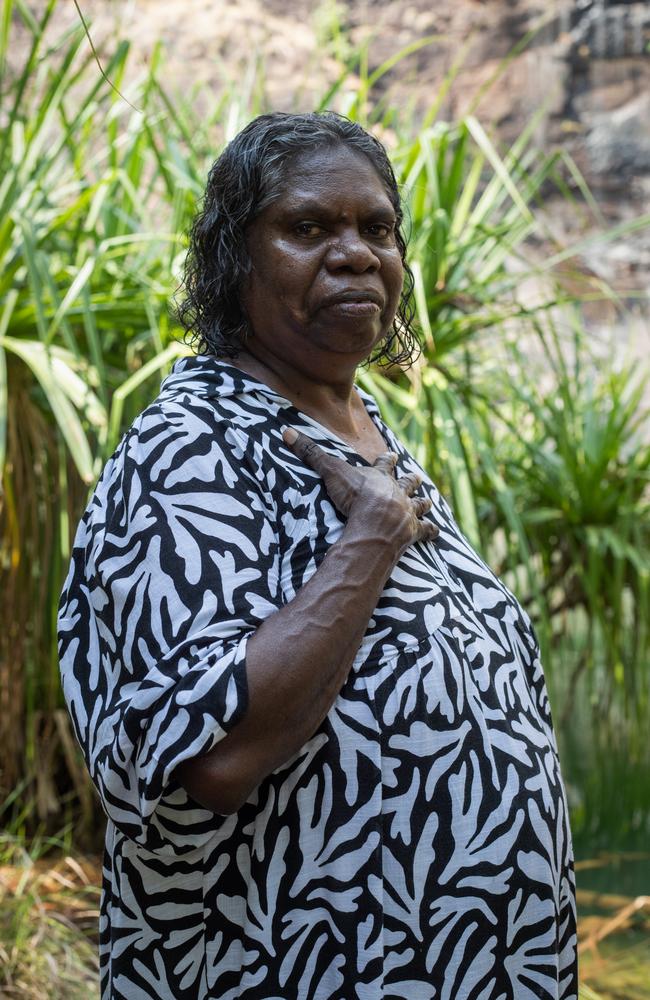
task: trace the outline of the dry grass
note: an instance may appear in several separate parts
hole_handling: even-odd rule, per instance
[[[650,1000],[650,895],[629,896],[578,888],[577,899],[579,912],[578,947],[582,985],[580,1000]],[[578,883],[580,887],[580,873],[589,869],[605,869],[616,870],[624,861],[642,863],[649,861],[648,853],[629,853],[604,854],[594,858],[577,862]],[[639,884],[639,888],[648,889],[647,885]],[[646,880],[641,877],[638,882],[642,883]]]
[[[98,995],[97,930],[101,873],[97,860],[64,856],[52,863],[52,858],[36,860],[18,848],[2,852],[6,863],[0,864],[0,997],[36,1000],[87,1000]]]
[[[582,957],[581,966],[581,978],[583,985],[591,989],[592,993],[585,992],[585,1000],[591,997],[595,1000],[650,1000],[650,935],[647,922],[644,929],[631,929],[612,938],[601,948]]]
[[[650,1000],[650,897],[627,898],[614,895],[578,894],[579,898],[585,895],[596,898],[582,899],[582,904],[600,909],[600,913],[583,917],[579,923],[579,945],[581,980],[585,988],[583,1000]]]

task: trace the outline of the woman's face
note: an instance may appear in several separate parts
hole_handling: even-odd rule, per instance
[[[346,377],[370,354],[374,346],[388,334],[398,305],[403,281],[402,261],[395,239],[395,212],[378,174],[367,157],[341,146],[308,152],[292,160],[281,195],[261,213],[248,229],[247,241],[252,267],[242,297],[254,333],[246,348],[263,361],[278,360],[312,377]]]

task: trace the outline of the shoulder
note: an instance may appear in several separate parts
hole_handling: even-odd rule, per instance
[[[98,485],[127,477],[137,472],[141,479],[151,485],[163,489],[184,477],[189,479],[197,475],[204,477],[209,469],[212,477],[219,469],[227,485],[232,485],[241,476],[250,475],[257,462],[244,419],[238,419],[237,413],[219,406],[218,402],[187,394],[171,399],[157,400],[145,409],[126,432],[116,450],[106,464]]]
[[[150,526],[152,520],[168,519],[171,510],[187,507],[189,516],[197,517],[199,510],[234,508],[237,497],[248,506],[268,510],[266,479],[259,450],[254,447],[245,427],[230,413],[223,413],[214,401],[187,394],[173,399],[156,400],[137,417],[104,467],[87,507],[83,520],[87,537],[92,536],[96,542],[106,533],[133,533]]]

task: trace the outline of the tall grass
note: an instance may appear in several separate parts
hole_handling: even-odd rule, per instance
[[[0,581],[6,620],[0,639],[0,741],[3,748],[0,801],[14,828],[75,818],[79,834],[90,831],[98,813],[75,748],[59,692],[54,631],[57,600],[76,524],[91,485],[131,419],[150,401],[171,361],[185,350],[169,309],[178,281],[186,231],[211,160],[248,119],[266,108],[260,74],[223,87],[208,118],[163,88],[160,54],[134,79],[127,41],[112,42],[104,70],[129,103],[101,78],[80,26],[48,42],[55,0],[49,0],[38,22],[25,1],[5,4],[0,41],[0,462],[2,468]],[[528,603],[538,627],[560,716],[572,711],[578,692],[586,691],[600,720],[614,707],[630,732],[641,733],[648,720],[648,425],[642,408],[642,376],[624,370],[598,371],[590,360],[569,293],[553,266],[567,261],[575,250],[553,244],[538,207],[540,199],[580,177],[565,156],[533,147],[534,122],[507,150],[498,149],[475,117],[444,123],[432,112],[415,128],[373,92],[395,59],[371,73],[363,52],[356,52],[337,38],[347,64],[323,100],[393,138],[391,152],[408,210],[422,359],[408,374],[370,370],[360,376],[379,399],[385,417],[449,494],[464,531]],[[18,22],[32,39],[19,73],[8,75],[6,57]],[[535,308],[521,295],[522,279],[535,279],[543,294]],[[553,260],[534,263],[531,239],[553,245]],[[589,297],[609,292],[584,284]]]
[[[60,816],[62,806],[57,772],[64,766],[78,797],[84,783],[60,700],[54,629],[58,591],[70,550],[71,534],[90,487],[125,425],[156,391],[160,374],[183,349],[170,328],[167,306],[175,287],[183,231],[200,188],[195,159],[180,152],[185,142],[179,127],[167,128],[170,116],[156,84],[155,69],[136,86],[144,115],[133,112],[100,78],[81,29],[72,30],[48,47],[44,37],[56,3],[49,2],[38,24],[24,4],[17,4],[13,14],[31,31],[32,43],[20,75],[2,80],[3,129],[0,154],[0,451],[2,455],[2,593],[7,625],[0,640],[3,701],[0,712],[0,740],[6,749],[2,769],[2,799],[26,779],[21,813]],[[105,69],[119,83],[124,76],[129,45],[120,42]],[[92,800],[87,792],[83,798],[85,824],[92,822]]]

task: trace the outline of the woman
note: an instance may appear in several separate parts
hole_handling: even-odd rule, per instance
[[[402,216],[395,180],[383,147],[357,125],[333,114],[270,115],[252,121],[212,167],[202,212],[193,227],[182,318],[198,339],[199,355],[176,363],[156,402],[137,419],[106,467],[79,529],[60,611],[60,653],[65,697],[108,819],[101,924],[103,999],[408,1000],[565,1000],[576,997],[574,896],[567,814],[543,677],[530,621],[460,533],[445,501],[382,421],[373,399],[353,386],[356,368],[371,357],[402,361],[412,353]]]

